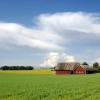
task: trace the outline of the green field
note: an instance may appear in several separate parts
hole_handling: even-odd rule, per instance
[[[26,74],[16,74],[12,73],[12,74],[4,72],[6,73],[4,73],[0,72],[0,100],[100,100],[100,74],[82,75],[48,75]]]

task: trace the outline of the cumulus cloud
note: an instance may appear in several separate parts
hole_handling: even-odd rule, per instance
[[[40,66],[45,67],[53,67],[57,65],[57,63],[62,62],[75,62],[76,61],[74,56],[69,55],[65,53],[54,52],[50,52],[44,60],[45,61],[41,64],[40,65]]]
[[[59,60],[59,55],[60,57],[59,53],[55,52],[50,52],[45,59],[43,63],[44,64],[40,64],[41,67],[53,67],[57,64]]]

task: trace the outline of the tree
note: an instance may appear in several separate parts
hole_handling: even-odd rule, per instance
[[[97,62],[93,63],[93,67],[96,68],[100,67],[99,66],[99,64],[100,63]]]
[[[9,70],[9,67],[7,66],[2,66],[1,69],[4,70]]]
[[[97,69],[99,73],[100,71],[100,67],[98,62],[94,62],[96,63],[93,63],[93,68]]]
[[[33,70],[35,68],[31,66],[2,66],[0,69],[3,70]]]
[[[26,70],[32,70],[35,69],[31,66],[26,66]]]
[[[87,62],[83,62],[82,65],[88,65],[88,63]]]

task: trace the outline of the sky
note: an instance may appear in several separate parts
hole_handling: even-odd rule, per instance
[[[81,62],[81,63],[85,61],[91,64],[94,62],[99,62],[100,64],[100,1],[98,0],[0,0],[0,65],[24,65],[41,66],[45,67],[50,66],[54,66],[59,62]]]

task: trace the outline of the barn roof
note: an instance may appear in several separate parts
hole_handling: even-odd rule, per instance
[[[85,66],[81,65],[79,64],[81,63],[76,63],[78,62],[74,63],[58,63],[56,67],[55,66],[55,70],[73,70],[80,66],[83,67]]]

